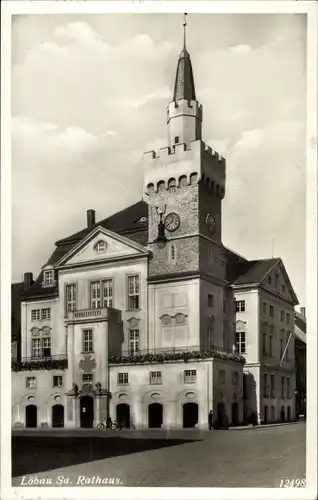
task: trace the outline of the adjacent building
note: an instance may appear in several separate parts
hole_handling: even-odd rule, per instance
[[[225,195],[225,159],[202,141],[202,107],[196,96],[190,55],[184,45],[179,57],[172,100],[167,109],[167,146],[158,153],[151,151],[143,155],[145,199],[97,223],[94,210],[88,210],[86,228],[56,242],[54,251],[35,281],[30,273],[26,273],[20,296],[21,331],[19,346],[12,364],[12,421],[15,426],[41,426],[92,427],[107,416],[138,428],[207,428],[210,410],[217,426],[236,425],[252,418],[262,422],[295,418],[294,306],[297,300],[281,259],[249,261],[226,248],[222,242],[222,201]]]
[[[295,350],[296,372],[296,399],[295,403],[296,407],[296,417],[300,418],[301,416],[306,417],[306,377],[307,373],[306,366],[307,342],[306,333],[307,330],[306,325],[306,307],[300,307],[300,313],[296,312],[295,317]]]

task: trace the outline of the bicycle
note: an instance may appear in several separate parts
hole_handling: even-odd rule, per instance
[[[114,422],[112,421],[102,420],[96,427],[99,431],[110,430],[115,431],[119,429],[120,430],[121,430],[121,426],[115,421]]]

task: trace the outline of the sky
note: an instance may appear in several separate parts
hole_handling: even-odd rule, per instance
[[[20,281],[24,272],[30,271],[37,275],[54,249],[54,242],[86,226],[86,209],[95,209],[98,221],[143,198],[141,159],[143,152],[167,146],[166,106],[171,100],[178,56],[182,47],[183,31],[181,14],[82,14],[78,15],[16,15],[12,22],[12,281]],[[190,14],[187,19],[187,47],[191,55],[197,98],[203,106],[203,140],[227,159],[226,195],[223,201],[223,244],[250,259],[281,257],[301,305],[305,305],[305,212],[306,16],[291,14]]]

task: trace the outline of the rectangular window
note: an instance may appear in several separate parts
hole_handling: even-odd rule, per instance
[[[26,380],[26,388],[36,388],[36,377],[27,377]]]
[[[48,287],[53,286],[54,276],[53,271],[44,271],[43,284],[44,286]]]
[[[92,382],[93,380],[93,374],[91,373],[86,373],[85,375],[85,372],[82,376],[82,381],[85,382]]]
[[[267,354],[266,341],[267,337],[266,333],[263,333],[262,336],[262,352],[263,356],[266,356]]]
[[[268,376],[269,375],[265,374],[263,376],[263,397],[267,398],[268,396]]]
[[[287,398],[290,399],[291,397],[291,382],[290,378],[287,378]]]
[[[224,384],[225,383],[225,379],[226,375],[224,370],[219,370],[218,372],[218,376],[219,382],[220,384]]]
[[[139,288],[139,277],[140,276],[137,275],[133,276],[129,276],[128,279],[128,310],[135,310],[139,309],[140,305],[139,296],[140,291]]]
[[[41,356],[41,339],[37,338],[38,339],[32,339],[32,357],[35,358],[40,358]]]
[[[112,307],[113,303],[113,280],[111,279],[106,279],[102,281],[102,292],[103,308]]]
[[[61,376],[53,376],[53,387],[59,387],[63,386],[63,377]]]
[[[41,309],[34,309],[36,310],[31,310],[31,320],[34,321],[36,320],[40,320],[41,315],[40,310]]]
[[[286,315],[286,321],[288,325],[290,322],[290,315],[288,312]]]
[[[128,373],[118,373],[118,385],[127,385],[128,383]]]
[[[267,303],[265,302],[263,302],[263,314],[267,314]]]
[[[175,136],[175,144],[178,144],[179,142],[179,136]]]
[[[245,312],[245,300],[240,300],[242,301],[237,301],[235,302],[236,312]]]
[[[232,373],[232,384],[234,385],[238,385],[239,383],[239,373],[235,371],[233,372]]]
[[[44,320],[50,320],[51,318],[51,309],[49,308],[43,308],[45,309],[41,309],[41,319]]]
[[[280,320],[283,322],[285,318],[284,315],[285,317],[284,311],[281,311],[280,314]]]
[[[270,315],[273,319],[274,317],[274,309],[273,305],[270,305]]]
[[[275,398],[275,375],[271,375],[270,377],[271,381],[271,395],[270,393],[271,398]]]
[[[129,330],[129,346],[130,354],[134,355],[135,354],[139,353],[139,330],[135,329],[131,329],[133,330]]]
[[[42,356],[45,357],[51,357],[51,339],[50,337],[46,337],[42,339]]]
[[[76,310],[77,306],[77,288],[76,284],[72,284],[70,285],[66,285],[66,294],[65,292],[66,300],[66,312],[71,312]]]
[[[236,332],[235,344],[236,346],[236,352],[243,354],[246,353],[246,339],[245,332]]]
[[[83,330],[83,352],[87,353],[92,352],[93,352],[93,333],[92,329],[87,329]]]
[[[162,378],[161,371],[157,371],[153,372],[150,372],[150,384],[153,385],[158,385],[162,384]]]
[[[96,282],[91,282],[90,286],[91,306],[92,309],[97,309],[101,308],[101,285],[100,281],[94,281]]]
[[[269,356],[273,356],[273,335],[270,334],[269,337]]]
[[[208,294],[208,307],[209,307],[213,308],[214,302],[214,296],[210,294]]]
[[[196,370],[185,370],[184,373],[184,383],[195,383],[196,381]]]
[[[285,378],[283,377],[281,377],[281,398],[285,398]]]

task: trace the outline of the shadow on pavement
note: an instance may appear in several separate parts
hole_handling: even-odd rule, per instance
[[[175,439],[141,438],[129,438],[113,437],[109,439],[96,437],[90,437],[82,438],[78,436],[74,437],[36,436],[12,436],[12,477],[43,472],[57,468],[65,467],[108,458],[140,452],[174,446],[196,441],[196,439]]]

